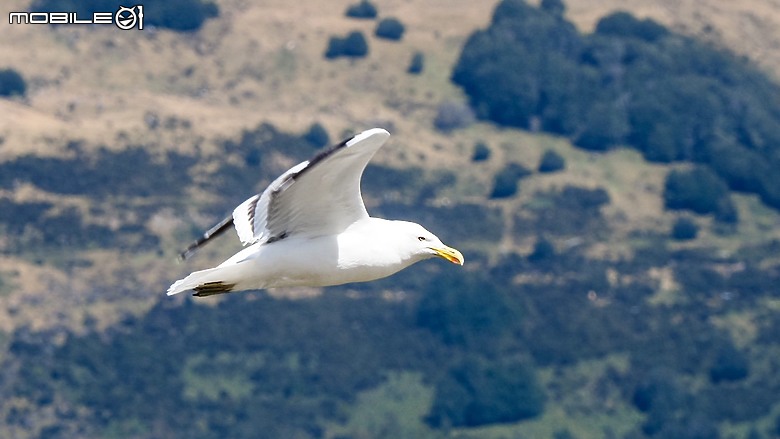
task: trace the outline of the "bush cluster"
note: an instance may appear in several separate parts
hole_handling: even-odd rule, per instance
[[[361,58],[367,55],[369,50],[368,43],[361,31],[354,31],[345,37],[331,36],[325,54],[325,59],[331,59],[341,57]],[[386,17],[379,21],[374,31],[375,38],[397,41],[401,39],[405,31],[405,26],[399,19],[392,17]],[[374,19],[379,15],[376,7],[370,0],[361,0],[357,3],[350,5],[345,12],[346,17],[360,19]],[[423,63],[422,53],[415,53],[408,68],[408,73],[417,74],[422,73]]]
[[[368,53],[368,44],[366,39],[362,32],[358,31],[352,31],[344,37],[331,36],[324,56],[328,59],[332,59],[341,57],[354,58],[358,58],[365,57]]]
[[[738,219],[736,209],[731,199],[728,187],[715,173],[708,168],[702,167],[695,167],[689,170],[673,170],[667,176],[663,193],[665,208],[673,210],[688,210],[700,214],[714,214],[716,219],[725,223],[736,223]]]
[[[504,125],[526,128],[539,127],[543,130],[568,136],[580,147],[602,151],[624,143],[639,149],[649,161],[693,161],[709,167],[734,190],[757,193],[765,203],[780,209],[780,174],[774,171],[780,166],[780,87],[741,58],[688,37],[675,34],[652,20],[640,20],[625,12],[618,12],[600,19],[593,34],[582,35],[561,13],[565,6],[560,0],[544,2],[541,8],[530,7],[522,0],[503,0],[495,9],[490,26],[469,36],[452,73],[452,80],[464,89],[477,116]]]

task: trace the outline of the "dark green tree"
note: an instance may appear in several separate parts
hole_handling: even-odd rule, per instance
[[[437,427],[445,425],[473,427],[488,424],[513,422],[538,416],[544,411],[545,395],[531,368],[520,362],[507,360],[495,362],[490,362],[478,357],[468,357],[462,362],[452,367],[444,378],[437,384],[431,411],[427,418],[430,424]]]
[[[437,111],[433,123],[436,129],[443,132],[449,132],[458,129],[465,128],[474,122],[474,115],[472,111],[467,105],[456,102],[447,101],[442,103],[437,107]]]
[[[373,19],[377,17],[377,8],[371,1],[367,0],[361,0],[360,2],[349,6],[345,13],[346,17],[361,19]]]
[[[544,173],[550,173],[559,171],[565,168],[565,161],[563,157],[555,151],[551,150],[546,150],[542,156],[540,160],[539,164],[537,168],[539,172]]]
[[[531,174],[530,171],[519,163],[510,162],[506,165],[495,175],[493,187],[490,194],[490,198],[506,198],[514,196],[517,193],[519,180]]]
[[[424,54],[418,51],[413,54],[411,58],[410,63],[407,69],[407,73],[416,75],[422,73],[424,69],[425,59]]]
[[[482,141],[479,141],[475,143],[471,159],[475,162],[484,161],[490,159],[491,152],[490,148]]]
[[[476,275],[444,275],[437,277],[437,281],[423,297],[417,308],[416,319],[418,325],[431,331],[449,345],[468,347],[480,346],[481,351],[491,351],[501,344],[503,337],[508,335],[514,320],[519,317],[517,308],[504,291],[497,288],[495,284],[487,281],[484,277]]]
[[[27,84],[23,77],[15,69],[0,69],[0,96],[7,97],[18,95],[23,96],[26,92]]]
[[[344,40],[342,52],[343,56],[355,58],[364,57],[368,54],[368,43],[362,32],[358,31],[353,31],[348,34]]]
[[[178,31],[196,31],[201,28],[204,22],[208,19],[217,17],[219,14],[219,7],[214,3],[201,0],[158,0],[151,2],[145,2],[144,5],[150,11],[155,11],[155,14],[148,14],[150,17],[147,23],[153,25]]]
[[[668,31],[665,27],[650,19],[639,20],[632,15],[626,12],[618,11],[599,20],[597,24],[595,34],[623,37],[636,38],[650,42],[655,41],[667,35]]]
[[[357,58],[365,57],[368,53],[368,44],[362,32],[358,31],[354,31],[349,33],[346,37],[331,36],[324,56],[328,59],[332,59],[340,57]]]
[[[673,170],[667,176],[664,189],[664,204],[667,209],[676,210],[690,210],[699,214],[716,214],[720,212],[726,212],[733,207],[726,184],[713,172],[707,168],[699,166],[688,170]]]
[[[318,122],[312,124],[304,135],[304,139],[316,147],[319,148],[326,146],[330,143],[330,139],[328,134],[324,127]]]
[[[671,233],[672,238],[679,241],[691,240],[696,238],[698,233],[698,227],[694,221],[688,218],[684,217],[680,217],[674,222]]]
[[[375,30],[375,36],[379,38],[397,41],[401,39],[405,31],[405,27],[401,21],[393,17],[388,17],[380,20]]]
[[[326,59],[332,59],[337,58],[343,56],[344,48],[344,38],[337,36],[330,36],[327,47],[324,55]]]
[[[733,189],[757,193],[766,204],[780,209],[780,174],[773,172],[780,164],[780,88],[754,67],[735,55],[670,31],[652,20],[640,20],[625,12],[618,12],[600,19],[593,34],[581,35],[563,15],[564,4],[558,0],[545,0],[537,9],[520,0],[504,0],[497,5],[489,27],[475,32],[468,38],[452,71],[452,80],[464,90],[477,117],[503,125],[542,130],[569,136],[576,145],[593,150],[604,150],[616,145],[627,144],[641,151],[646,159],[661,162],[690,161],[709,167]],[[727,203],[720,207],[719,222],[737,222],[734,206]]]
[[[540,8],[546,11],[552,15],[558,17],[563,17],[566,9],[566,6],[563,0],[542,0],[540,4]]]
[[[554,245],[548,240],[544,238],[539,238],[534,245],[532,253],[528,257],[529,262],[540,262],[544,261],[549,260],[554,257],[556,251]]]
[[[603,151],[609,149],[615,145],[623,142],[628,134],[630,129],[626,113],[616,108],[612,108],[611,104],[604,102],[593,103],[593,105],[584,120],[584,127],[581,134],[574,139],[576,145],[585,149],[597,151]]]
[[[717,174],[721,176],[732,190],[744,192],[760,192],[763,185],[761,180],[762,176],[773,174],[769,170],[770,164],[756,151],[744,147],[735,140],[722,136],[718,136],[710,143],[703,152],[706,156],[706,160]]]
[[[738,350],[732,344],[727,344],[720,348],[717,352],[709,371],[710,378],[712,382],[717,383],[724,381],[736,381],[744,379],[749,375],[749,361],[746,354]]]

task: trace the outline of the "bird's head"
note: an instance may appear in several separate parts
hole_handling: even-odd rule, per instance
[[[464,258],[461,252],[442,243],[442,241],[435,235],[416,223],[401,221],[396,221],[401,231],[399,238],[404,240],[404,247],[409,248],[416,257],[420,259],[425,259],[433,257],[439,257],[456,264],[460,265],[464,265]]]

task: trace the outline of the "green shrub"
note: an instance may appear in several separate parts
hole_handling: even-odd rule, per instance
[[[401,39],[405,31],[405,27],[400,20],[391,17],[382,19],[378,24],[375,31],[375,36],[379,38],[387,39],[396,41]]]
[[[475,143],[471,159],[475,162],[488,160],[490,158],[491,152],[490,148],[482,141],[477,141],[479,142]]]
[[[536,242],[533,249],[532,253],[528,257],[529,262],[538,262],[548,260],[555,256],[555,248],[553,244],[548,240],[544,238],[539,238]]]
[[[659,368],[650,372],[647,376],[640,379],[633,392],[632,398],[632,402],[635,407],[642,412],[647,413],[653,410],[657,411],[661,410],[668,411],[674,410],[683,403],[685,398],[683,389],[681,389],[677,381],[678,380],[671,370]]]
[[[733,345],[725,345],[718,350],[709,371],[710,379],[713,383],[718,383],[724,381],[736,381],[745,379],[748,375],[749,371],[749,361],[747,355],[739,351]]]
[[[736,210],[730,197],[727,185],[713,172],[708,168],[699,166],[688,170],[673,170],[667,176],[663,193],[665,208],[673,210],[690,210],[699,214],[714,214],[718,220],[730,223],[737,222]]]
[[[179,196],[191,182],[188,172],[195,162],[195,157],[170,153],[165,161],[160,161],[146,149],[134,146],[118,151],[100,148],[88,158],[81,156],[71,158],[43,157],[27,154],[0,163],[0,188],[7,189],[21,183],[29,183],[43,190],[58,194],[75,195],[83,195],[97,198],[123,196]]]
[[[337,58],[343,56],[344,44],[344,38],[336,36],[331,36],[328,42],[328,45],[325,54],[324,53],[325,58],[330,59]]]
[[[451,368],[447,374],[436,386],[434,400],[427,421],[435,427],[447,425],[455,427],[473,427],[490,424],[515,422],[539,416],[544,410],[545,395],[531,368],[520,362],[506,360],[498,362],[491,362],[478,358],[469,358]]]
[[[519,180],[531,174],[530,171],[519,163],[509,163],[497,173],[494,178],[494,182],[490,197],[494,199],[499,198],[506,198],[514,196],[517,193]]]
[[[346,16],[351,18],[366,19],[372,19],[376,18],[377,14],[377,9],[375,5],[368,0],[361,0],[359,3],[351,5],[348,7],[345,13]]]
[[[671,235],[673,239],[681,241],[686,240],[691,240],[696,238],[698,233],[698,227],[695,222],[688,218],[682,217],[676,220],[672,228]]]
[[[416,75],[422,73],[424,69],[424,54],[421,52],[415,52],[412,56],[410,63],[407,69],[407,73]]]
[[[351,57],[365,57],[368,53],[368,43],[362,32],[358,31],[353,31],[348,34],[344,40],[343,52],[344,56]]]
[[[25,95],[27,86],[26,83],[22,76],[15,70],[11,69],[2,69],[0,72],[0,96],[8,97],[18,95]]]
[[[196,31],[201,28],[204,22],[208,19],[217,17],[219,14],[219,8],[215,3],[198,0],[158,0],[154,1],[145,1],[143,4],[148,11],[155,11],[155,14],[150,13],[145,16],[149,17],[147,24],[179,31]]]
[[[353,31],[345,37],[331,36],[325,54],[326,59],[331,59],[340,57],[357,58],[365,57],[368,53],[368,44],[362,32],[358,31]]]
[[[304,139],[316,147],[319,148],[326,146],[330,143],[330,139],[328,134],[324,127],[320,123],[316,122],[310,126],[308,130],[304,135]]]
[[[440,104],[437,108],[437,112],[433,122],[435,128],[442,132],[449,132],[457,129],[466,128],[474,122],[474,114],[470,108],[466,105],[461,103],[447,101]]]
[[[567,185],[558,193],[556,204],[562,206],[572,209],[585,211],[588,210],[599,210],[602,206],[610,203],[610,197],[606,190],[600,187],[591,189],[572,185]]]
[[[445,343],[449,345],[467,347],[478,347],[483,351],[499,345],[500,339],[507,335],[513,321],[518,317],[508,296],[492,283],[486,282],[483,277],[472,274],[446,274],[438,277],[420,301],[416,313],[416,321],[419,326],[427,329],[436,335]]]
[[[538,171],[542,173],[548,173],[555,172],[561,170],[565,168],[565,161],[563,157],[559,154],[552,150],[546,150],[542,156],[539,163],[538,167]]]

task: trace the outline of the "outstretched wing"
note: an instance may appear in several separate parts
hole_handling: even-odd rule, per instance
[[[273,181],[263,193],[249,198],[234,210],[232,217],[228,217],[207,231],[179,255],[183,259],[187,259],[201,246],[225,231],[233,224],[241,241],[245,245],[260,242],[271,242],[295,235],[315,236],[338,233],[357,220],[368,216],[361,196],[360,185],[362,174],[368,162],[390,136],[385,129],[375,128],[354,136],[304,162],[298,164]]]
[[[180,259],[187,259],[201,246],[228,229],[231,224],[235,226],[238,236],[244,245],[260,242],[271,242],[295,235],[313,236],[338,233],[357,220],[368,216],[361,196],[360,185],[362,174],[368,162],[390,136],[385,129],[375,128],[363,132],[332,147],[309,160],[298,164],[273,181],[264,192],[249,198],[234,210],[232,217],[228,217],[207,231],[180,254]]]
[[[240,239],[245,245],[258,242],[271,242],[295,235],[314,236],[339,233],[357,220],[368,217],[362,198],[360,188],[361,176],[368,162],[390,136],[385,129],[375,128],[363,132],[321,153],[310,160],[296,165],[271,183],[265,191],[248,199],[233,211],[233,221]]]

